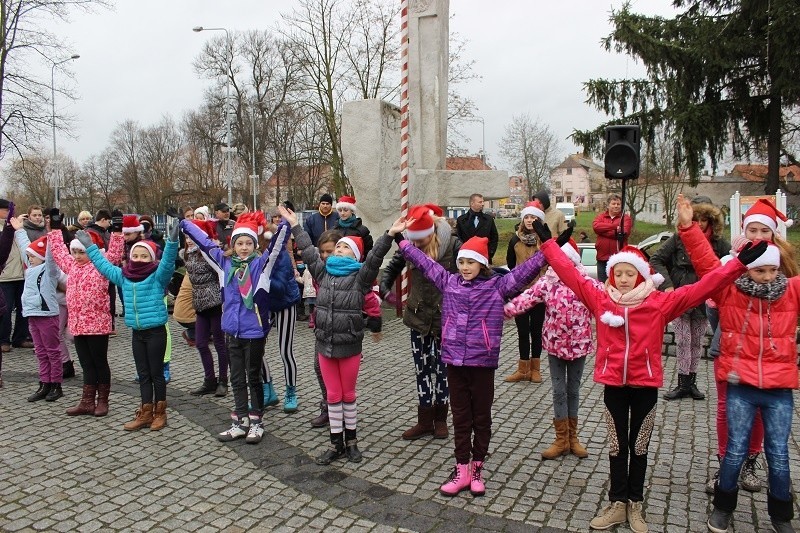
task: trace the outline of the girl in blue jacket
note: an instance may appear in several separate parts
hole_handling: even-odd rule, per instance
[[[176,223],[170,230],[169,237],[160,260],[157,259],[157,247],[153,241],[138,241],[131,246],[127,263],[121,268],[110,263],[84,230],[77,232],[76,237],[86,248],[87,255],[99,272],[122,290],[126,326],[132,328],[132,350],[139,380],[141,403],[134,419],[124,425],[124,430],[131,431],[147,427],[152,431],[159,430],[166,426],[166,384],[163,368],[163,359],[167,344],[167,331],[165,326],[169,316],[163,298],[165,290],[174,272],[178,248],[179,227]]]
[[[181,230],[198,245],[206,260],[218,271],[223,289],[223,305],[222,328],[226,335],[230,368],[230,379],[235,403],[234,420],[230,428],[217,436],[220,441],[226,442],[245,437],[246,443],[259,443],[263,435],[263,423],[264,395],[261,373],[266,334],[269,330],[270,319],[267,296],[271,274],[278,254],[285,246],[288,235],[288,225],[282,224],[270,244],[267,255],[258,255],[258,238],[265,225],[264,215],[260,211],[241,215],[232,231],[229,250],[225,252],[196,226],[185,220],[181,221]]]

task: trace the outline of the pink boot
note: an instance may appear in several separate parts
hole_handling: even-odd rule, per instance
[[[440,488],[441,494],[451,497],[455,496],[462,491],[470,488],[470,465],[457,463],[448,479]]]
[[[482,474],[483,461],[473,461],[471,464],[471,470],[470,491],[473,496],[483,496],[485,493],[485,485]]]

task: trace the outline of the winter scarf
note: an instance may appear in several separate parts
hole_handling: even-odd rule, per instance
[[[327,272],[332,276],[343,277],[360,270],[362,264],[353,258],[340,256],[330,256],[326,261],[325,267]]]
[[[783,296],[787,289],[788,285],[788,281],[785,275],[779,272],[777,276],[772,282],[766,283],[757,283],[746,274],[741,276],[734,282],[737,288],[742,292],[752,297],[766,300],[769,302],[773,302]]]
[[[538,242],[537,237],[535,233],[525,233],[520,226],[520,228],[517,234],[519,238],[522,243],[528,246],[535,246]]]
[[[627,293],[623,294],[615,287],[607,282],[606,289],[608,294],[615,303],[623,307],[634,307],[640,304],[651,294],[656,290],[652,279],[648,279],[639,284]],[[625,322],[624,317],[617,315],[607,310],[600,317],[601,322],[605,323],[612,327],[621,327]]]
[[[347,228],[352,227],[355,225],[358,219],[353,215],[351,215],[348,219],[344,220],[340,218],[338,221],[339,226]]]
[[[133,282],[141,282],[158,269],[159,261],[155,260],[150,262],[136,261],[127,261],[125,265],[122,268],[122,272],[123,276]]]
[[[257,257],[257,252],[252,252],[249,256],[243,259],[236,256],[231,256],[231,267],[228,273],[226,281],[226,285],[235,277],[237,282],[240,294],[247,309],[253,309],[253,304],[254,288],[249,272],[250,263]]]

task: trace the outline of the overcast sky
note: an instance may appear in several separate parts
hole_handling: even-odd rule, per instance
[[[144,126],[156,123],[167,112],[178,120],[184,111],[198,107],[209,81],[197,77],[190,66],[206,40],[215,36],[214,32],[192,33],[192,26],[224,27],[231,31],[270,28],[297,3],[293,0],[117,0],[115,10],[73,15],[71,22],[59,30],[72,46],[63,56],[78,53],[82,57],[65,65],[74,72],[78,102],[56,101],[59,109],[76,117],[73,140],[59,133],[58,149],[80,162],[106,148],[112,130],[123,120],[134,119]],[[598,125],[604,118],[584,103],[583,81],[599,77],[615,78],[641,75],[642,68],[627,57],[605,52],[599,41],[610,33],[609,12],[620,7],[623,0],[562,0],[554,2],[523,0],[450,0],[451,29],[468,39],[467,55],[476,61],[475,68],[482,78],[459,89],[474,100],[485,123],[485,141],[490,163],[504,170],[497,146],[514,114],[529,113],[551,126],[562,141],[565,153],[578,150],[566,139],[574,128],[586,129]],[[672,14],[671,0],[632,0],[636,12],[666,15]],[[481,126],[479,122],[464,131],[472,140],[469,151],[477,153],[481,146]]]

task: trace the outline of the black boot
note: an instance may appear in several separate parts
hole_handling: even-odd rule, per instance
[[[738,487],[730,492],[723,492],[717,483],[715,490],[713,501],[714,508],[707,522],[708,529],[713,533],[727,533],[729,527],[731,522],[733,513],[737,505],[738,493]]]
[[[787,501],[779,500],[768,492],[768,513],[770,517],[773,528],[777,533],[794,533],[795,531],[790,523],[793,518],[793,503],[791,499]]]
[[[673,390],[668,392],[663,395],[663,398],[667,400],[672,400],[684,398],[689,396],[690,392],[689,383],[690,379],[689,375],[678,374],[678,384]]]
[[[204,395],[212,394],[216,391],[218,383],[217,378],[205,378],[202,385],[198,388],[190,392],[191,395],[199,396]]]
[[[63,378],[66,379],[75,377],[75,371],[74,364],[72,360],[63,363]]]
[[[302,300],[296,304],[296,321],[309,321],[309,315],[305,311],[305,307]]]
[[[693,372],[689,374],[689,395],[695,400],[701,400],[705,399],[705,394],[700,391],[699,390],[696,385],[696,374],[697,373]]]
[[[329,449],[315,459],[317,465],[329,465],[334,461],[344,456],[345,452],[344,437],[342,433],[330,433],[330,439],[331,443]]]
[[[322,401],[324,402],[320,402],[320,413],[318,416],[311,420],[311,427],[317,428],[326,427],[329,423],[328,411],[328,407],[327,402]]]
[[[51,402],[55,401],[63,396],[62,386],[60,382],[52,384],[48,393],[45,398],[46,401]]]
[[[227,378],[219,378],[214,395],[216,397],[223,397],[227,396],[228,390],[228,382]]]
[[[362,461],[362,455],[357,445],[356,431],[354,428],[353,430],[345,429],[346,454],[348,459],[348,461],[357,463]]]
[[[39,388],[31,395],[27,399],[28,402],[33,402],[45,399],[50,391],[51,385],[50,383],[46,383],[39,381]]]

